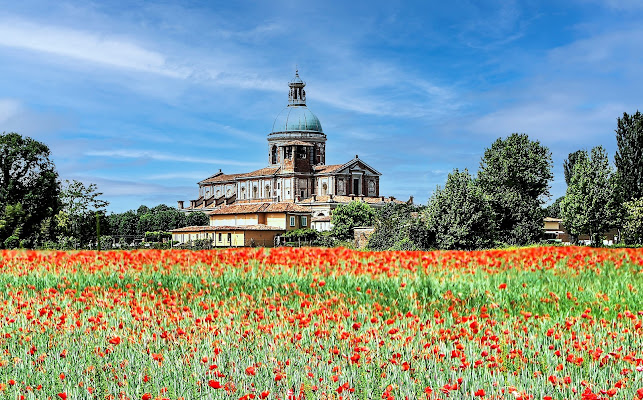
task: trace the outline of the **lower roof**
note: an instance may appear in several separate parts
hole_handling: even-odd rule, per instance
[[[285,229],[277,227],[265,225],[266,224],[257,224],[253,225],[222,226],[191,226],[175,229],[169,232],[176,233],[195,233],[206,232],[229,231],[285,231]]]

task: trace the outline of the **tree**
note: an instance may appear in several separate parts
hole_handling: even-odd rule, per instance
[[[637,110],[635,114],[629,115],[623,112],[623,117],[617,119],[616,139],[618,148],[614,158],[617,171],[621,191],[624,196],[623,200],[626,201],[643,197],[643,115]]]
[[[624,206],[626,213],[624,229],[627,243],[630,244],[643,244],[643,197],[625,203]]]
[[[441,249],[464,249],[468,250],[491,247],[494,243],[495,236],[493,219],[494,215],[491,205],[482,190],[476,183],[466,169],[461,172],[456,168],[447,178],[444,188],[438,186],[429,201],[424,215],[429,229],[434,235],[436,246]]]
[[[584,150],[578,150],[568,154],[568,158],[564,162],[563,166],[564,170],[565,183],[569,186],[574,166],[578,160],[582,159],[587,157],[587,152]]]
[[[49,159],[50,153],[49,148],[44,144],[31,138],[22,136],[16,133],[3,133],[0,137],[0,204],[4,205],[0,209],[0,246],[10,236],[17,237],[28,245],[33,245],[40,231],[41,224],[47,219],[55,215],[60,206],[59,199],[60,188],[54,163]],[[20,212],[17,212],[19,206]]]
[[[391,202],[386,204],[376,212],[375,223],[375,230],[370,236],[368,240],[368,248],[374,250],[381,250],[400,249],[411,250],[426,249],[432,245],[432,241],[428,239],[428,229],[419,216],[420,207],[405,203],[395,203]]]
[[[96,240],[96,226],[95,217],[96,213],[100,213],[99,219],[105,220],[105,210],[109,203],[104,200],[99,198],[103,193],[97,191],[97,184],[91,183],[88,185],[76,180],[66,180],[60,196],[62,207],[61,211],[56,216],[58,227],[63,235],[73,238],[74,242],[78,245],[84,246]],[[107,222],[101,221],[104,226]]]
[[[550,182],[553,178],[551,153],[547,147],[543,146],[537,141],[531,141],[526,134],[514,133],[504,140],[500,138],[495,141],[490,148],[486,149],[481,160],[478,176],[479,185],[490,200],[499,241],[514,245],[522,245],[537,241],[543,236],[543,211],[541,207],[545,199],[549,197]]]
[[[370,226],[374,223],[375,212],[367,203],[359,201],[353,201],[347,204],[340,205],[334,209],[331,216],[332,232],[333,236],[340,240],[349,240],[353,238],[354,234],[354,228],[360,226]]]
[[[209,217],[204,213],[199,211],[197,212],[191,212],[186,215],[186,226],[205,226],[209,224]]]
[[[560,207],[563,224],[572,235],[589,234],[593,243],[597,245],[600,239],[600,234],[608,230],[613,224],[614,215],[611,209],[614,187],[611,170],[606,152],[599,146],[592,149],[590,156],[579,159],[574,166],[573,173],[565,196],[561,202]]]
[[[564,196],[562,196],[558,198],[551,204],[544,209],[544,216],[546,217],[557,218],[561,218],[560,215],[560,204]]]

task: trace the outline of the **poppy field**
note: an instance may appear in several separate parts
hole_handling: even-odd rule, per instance
[[[465,252],[363,252],[344,249],[293,248],[207,251],[159,250],[79,252],[0,251],[0,399],[289,399],[643,399],[643,250],[554,247]]]

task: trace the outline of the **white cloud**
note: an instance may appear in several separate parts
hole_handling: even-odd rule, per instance
[[[146,49],[128,39],[54,26],[41,25],[17,19],[5,19],[0,21],[0,45],[53,54],[108,66],[154,73],[177,78],[185,78],[190,72],[184,68],[168,65],[166,56],[158,52]]]
[[[244,162],[233,160],[209,158],[203,158],[188,156],[183,156],[176,154],[170,154],[147,150],[107,150],[103,151],[90,151],[84,154],[89,156],[108,157],[142,159],[149,159],[159,161],[170,161],[205,164],[212,164],[236,166],[255,167],[264,166],[256,163]]]

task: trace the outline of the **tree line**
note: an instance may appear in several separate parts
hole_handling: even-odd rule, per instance
[[[589,235],[594,245],[601,245],[603,233],[617,229],[620,242],[628,245],[643,244],[643,115],[638,111],[630,116],[626,113],[617,119],[616,137],[617,147],[613,168],[604,147],[598,146],[589,150],[581,149],[569,154],[563,165],[567,189],[565,195],[555,200],[551,206],[543,207],[549,197],[550,184],[553,178],[551,153],[548,148],[524,134],[515,133],[504,139],[500,138],[484,151],[477,175],[473,177],[466,169],[462,171],[456,169],[449,174],[444,187],[438,186],[425,207],[389,204],[376,212],[371,222],[376,228],[367,245],[372,249],[474,249],[532,244],[543,240],[543,217],[559,218],[574,240],[581,235]]]
[[[166,232],[173,229],[191,225],[208,225],[208,217],[200,212],[186,214],[163,204],[150,208],[143,206],[134,211],[107,214],[106,210],[109,203],[101,198],[102,194],[94,183],[88,185],[76,180],[61,182],[50,156],[50,150],[45,144],[28,137],[24,137],[16,133],[3,133],[0,137],[0,248],[84,248],[95,247],[98,243],[98,232],[108,241],[130,243],[136,238],[142,238],[146,232]]]

